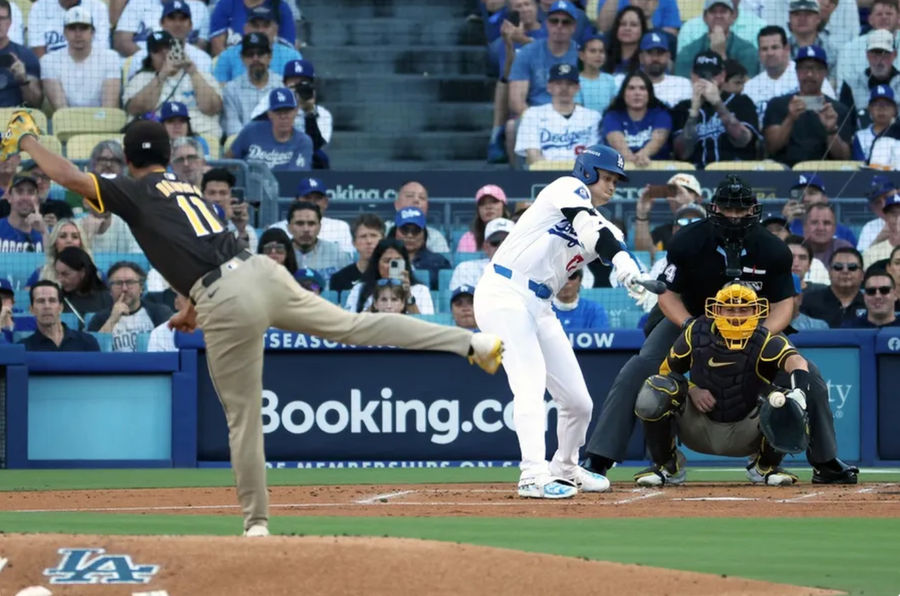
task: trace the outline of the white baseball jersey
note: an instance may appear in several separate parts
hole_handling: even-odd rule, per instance
[[[523,114],[516,137],[515,152],[519,155],[525,156],[528,149],[540,149],[543,159],[556,160],[573,159],[583,149],[600,143],[599,134],[601,116],[599,112],[577,105],[570,116],[566,117],[556,111],[550,103],[540,106],[530,107]]]
[[[492,263],[501,265],[536,282],[546,284],[555,295],[574,271],[581,268],[598,257],[594,246],[586,247],[580,242],[572,225],[560,211],[565,208],[592,208],[589,189],[580,181],[573,176],[564,176],[554,181],[540,192],[532,206],[523,214],[492,258]],[[598,228],[608,228],[625,249],[623,234],[617,227],[597,213]]]
[[[692,95],[692,84],[689,78],[673,75],[665,74],[659,83],[654,82],[653,87],[654,95],[671,109],[680,102],[686,99],[691,99]],[[624,83],[625,74],[618,74],[613,76],[618,89]]]

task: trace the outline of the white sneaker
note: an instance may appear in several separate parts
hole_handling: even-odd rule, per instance
[[[573,481],[578,490],[584,492],[607,492],[610,488],[610,481],[603,475],[589,471],[579,466],[576,470]]]
[[[470,355],[468,356],[469,362],[477,365],[490,374],[494,374],[500,366],[502,359],[503,344],[500,338],[493,334],[481,332],[476,332],[472,337],[470,343]]]
[[[572,498],[577,494],[578,490],[573,484],[565,480],[548,476],[537,477],[520,479],[518,486],[518,496],[525,498],[559,499]]]
[[[792,474],[779,466],[768,468],[761,468],[758,463],[758,459],[754,458],[747,467],[746,473],[748,480],[755,484],[763,484],[769,486],[790,486],[798,481],[798,477]]]
[[[254,524],[243,533],[243,536],[248,537],[265,537],[270,535],[267,526],[260,524]]]

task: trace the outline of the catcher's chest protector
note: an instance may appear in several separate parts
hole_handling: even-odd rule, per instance
[[[756,365],[765,341],[766,334],[757,327],[743,350],[730,350],[721,343],[714,340],[711,319],[703,317],[693,325],[691,380],[701,387],[709,390],[717,401],[715,409],[707,414],[711,420],[718,422],[735,422],[743,419],[756,407],[761,383],[756,374]]]

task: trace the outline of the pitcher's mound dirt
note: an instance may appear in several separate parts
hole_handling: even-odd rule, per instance
[[[9,560],[0,573],[0,594],[12,596],[27,586],[45,586],[55,595],[91,595],[114,596],[165,590],[169,596],[230,595],[364,594],[368,595],[433,594],[453,595],[571,593],[599,595],[642,594],[693,595],[824,595],[838,592],[711,575],[458,544],[409,539],[351,537],[276,537],[251,539],[232,537],[105,536],[36,534],[22,535],[0,535],[0,556]],[[115,585],[52,585],[44,570],[58,568],[63,557],[58,551],[65,548],[105,549],[105,555],[94,552],[81,562],[83,567],[95,564],[98,570],[113,571],[117,563],[99,566],[97,557],[108,555],[130,555],[129,567],[159,565],[147,584]]]

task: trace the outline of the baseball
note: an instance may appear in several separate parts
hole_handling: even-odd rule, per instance
[[[768,400],[771,406],[775,408],[780,408],[784,406],[786,399],[785,393],[778,391],[774,391],[768,395]]]

